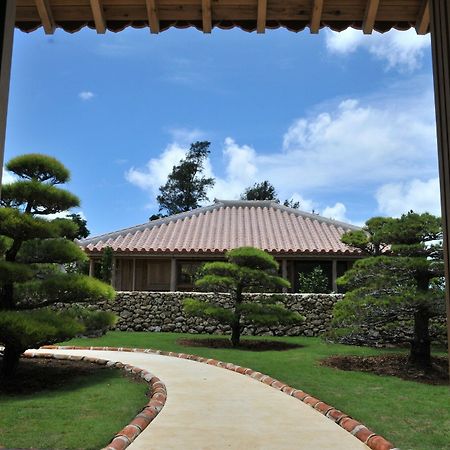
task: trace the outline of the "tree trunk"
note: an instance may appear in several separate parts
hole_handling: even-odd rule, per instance
[[[427,311],[420,307],[419,310],[414,313],[414,336],[411,344],[411,348],[408,362],[418,368],[426,370],[431,367],[431,350],[429,332],[429,316]]]
[[[3,353],[2,364],[0,371],[0,379],[6,380],[11,378],[15,371],[18,365],[22,351],[15,348],[7,345],[5,348]]]
[[[238,287],[236,294],[236,302],[234,312],[234,316],[233,321],[231,325],[232,333],[231,338],[231,342],[233,347],[238,347],[240,343],[240,339],[241,329],[240,321],[241,315],[239,306],[242,302],[242,290]]]

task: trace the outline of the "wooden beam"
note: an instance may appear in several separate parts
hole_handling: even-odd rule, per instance
[[[372,34],[374,27],[377,14],[379,5],[379,0],[368,0],[367,2],[364,20],[363,23],[363,34]]]
[[[100,34],[104,34],[106,31],[106,23],[102,6],[101,1],[102,0],[90,0],[91,8],[97,33]]]
[[[202,0],[202,20],[203,32],[206,33],[211,33],[212,29],[212,15],[211,0]]]
[[[16,0],[4,0],[0,5],[0,196],[1,194],[1,188],[3,167],[7,117],[10,80],[12,55],[16,8]]]
[[[260,34],[265,34],[267,15],[267,0],[258,0],[257,21],[257,33]]]
[[[422,35],[423,35],[427,34],[430,26],[430,1],[428,0],[423,0],[423,1],[418,17],[417,16],[416,26],[415,26],[417,34]]]
[[[316,34],[319,32],[321,19],[322,15],[323,5],[324,0],[314,0],[312,10],[310,27],[310,31],[312,34]]]
[[[49,0],[35,0],[39,16],[46,34],[53,34],[56,28],[51,9],[50,5]]]
[[[450,3],[446,0],[430,0],[430,18],[435,96],[438,154],[441,202],[443,233],[443,243],[445,270],[445,284],[447,319],[448,345],[448,352],[450,356]],[[450,357],[449,359],[449,370],[450,368]]]
[[[147,12],[150,30],[152,34],[157,34],[160,32],[160,28],[158,10],[156,2],[156,0],[146,0]]]

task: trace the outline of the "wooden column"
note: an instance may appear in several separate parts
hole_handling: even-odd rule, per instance
[[[282,274],[282,278],[288,280],[288,279],[287,260],[285,259],[284,258],[281,262]],[[287,288],[283,288],[283,292],[285,293],[288,291]]]
[[[132,291],[135,291],[136,289],[136,258],[133,258],[132,273]]]
[[[444,237],[444,252],[446,287],[448,346],[450,355],[450,273],[449,269],[450,257],[450,136],[450,3],[446,0],[431,0],[431,33],[436,113],[438,153],[442,214]]]
[[[170,286],[170,291],[176,291],[177,287],[177,269],[176,258],[173,257],[171,260],[171,267]]]
[[[4,156],[8,103],[12,55],[15,19],[16,7],[16,0],[3,0],[0,4],[0,196],[1,194],[1,188]]]
[[[93,277],[94,275],[94,261],[91,257],[89,260],[89,276]]]
[[[116,257],[113,257],[112,260],[111,277],[111,283],[112,287],[116,288]]]
[[[337,261],[338,260],[334,259],[332,261],[332,288],[333,292],[337,292],[337,281],[336,283],[337,277]]]

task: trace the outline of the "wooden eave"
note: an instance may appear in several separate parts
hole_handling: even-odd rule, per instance
[[[25,32],[31,32],[42,27],[47,34],[52,34],[57,27],[72,33],[86,27],[96,29],[100,34],[106,30],[117,32],[127,27],[149,28],[153,34],[173,27],[180,28],[194,27],[206,33],[210,33],[212,28],[230,29],[236,27],[249,32],[254,31],[261,33],[268,29],[283,27],[291,31],[298,32],[308,28],[314,33],[325,27],[338,31],[351,27],[370,33],[374,30],[380,32],[385,32],[391,29],[406,30],[414,27],[419,34],[429,33],[429,0],[257,0],[17,0],[16,27]]]

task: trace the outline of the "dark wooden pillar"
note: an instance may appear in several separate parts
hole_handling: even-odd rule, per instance
[[[449,346],[449,368],[450,366],[450,272],[449,268],[450,260],[450,3],[446,0],[431,0],[431,30],[433,65],[437,127],[437,135],[441,201],[444,235],[444,251],[446,286],[447,326]]]
[[[15,19],[16,7],[16,0],[2,0],[0,3],[0,195],[1,193],[1,185],[3,168],[7,115],[9,90],[12,54]]]

